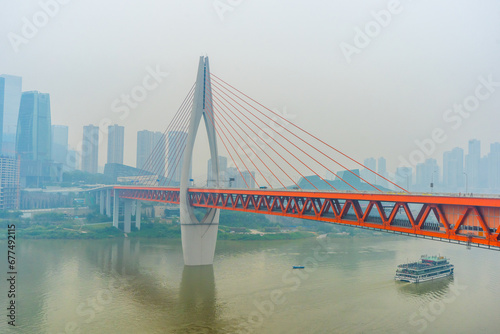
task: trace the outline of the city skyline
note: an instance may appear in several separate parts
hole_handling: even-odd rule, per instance
[[[424,191],[424,192],[436,190],[444,192],[460,192],[477,191],[487,193],[491,191],[496,192],[500,192],[500,142],[489,143],[490,150],[486,153],[482,154],[480,149],[481,145],[480,141],[476,139],[469,139],[468,148],[466,155],[463,148],[457,147],[443,153],[442,164],[433,158],[429,158],[413,167],[398,167],[394,173],[393,180],[400,186],[412,191]],[[375,174],[363,170],[362,174],[373,181],[374,177],[379,185],[379,177],[371,176]],[[374,168],[374,158],[368,158],[363,161],[370,163],[366,167]]]
[[[101,152],[109,152],[110,134],[110,129],[114,129],[110,124],[105,130],[97,124],[93,126],[95,126],[96,126],[100,135],[101,141],[99,146],[102,146],[102,143],[107,143],[107,148],[101,147]],[[137,164],[137,153],[132,152],[129,148],[123,153],[120,161],[125,164],[132,166]],[[13,82],[16,84],[10,84],[15,86],[17,91],[17,88],[22,81],[21,77],[3,74],[0,78],[11,78],[11,82]],[[433,148],[440,145],[433,143],[432,154],[428,154],[426,158],[434,158],[438,161],[442,161],[443,157],[438,155],[438,150]],[[69,144],[69,140],[70,134],[75,132],[69,131],[68,134],[68,150],[74,150],[78,151],[81,147],[82,142],[79,143],[76,148]],[[419,150],[424,151],[426,146],[428,142],[423,141],[421,142],[415,141]],[[476,150],[483,150],[488,149],[488,143],[483,141],[481,144],[476,145]],[[400,158],[399,165],[392,165],[393,169],[395,170],[400,167],[405,167],[404,163],[412,160],[405,160]],[[127,137],[123,136],[123,146],[128,148],[131,147],[135,147],[137,150],[137,141],[135,145],[125,145],[126,139]],[[397,160],[397,156],[388,156],[389,160],[393,162]],[[105,163],[98,165],[98,170],[102,171],[104,167]],[[472,182],[474,183],[477,177],[474,171],[472,178]],[[135,156],[135,164],[130,161],[130,156]],[[124,129],[124,125],[115,124],[114,125]],[[416,168],[417,164],[415,164],[411,167],[414,169]],[[3,137],[5,142],[6,137],[4,133]],[[154,132],[161,133],[160,131],[152,131]],[[11,138],[15,134],[10,134]],[[69,125],[62,125],[68,127],[69,130]],[[102,161],[107,161],[107,158]],[[443,151],[443,155],[446,151]],[[478,164],[475,161],[474,164]],[[19,91],[21,88],[19,86]],[[9,135],[6,136],[9,138]],[[12,87],[10,90],[12,91]],[[450,150],[453,148],[452,146]],[[410,156],[411,159],[411,153]]]
[[[0,288],[7,297],[0,332],[72,333],[195,333],[334,333],[497,332],[495,285],[500,269],[497,265],[500,240],[500,1],[399,1],[299,1],[183,0],[107,1],[29,0],[1,2],[0,22],[0,218],[7,227],[0,232],[7,254]]]
[[[406,175],[406,181],[398,180],[398,172],[407,173],[406,167],[399,167],[395,170],[389,171],[393,179],[401,186],[410,185],[417,190],[424,191],[430,183],[444,190],[463,189],[467,180],[468,189],[496,189],[500,182],[498,167],[500,161],[500,157],[497,153],[500,149],[500,142],[485,143],[472,138],[468,142],[468,150],[466,155],[461,147],[456,147],[444,152],[441,159],[427,158],[424,162],[420,162],[411,168],[410,172],[411,180]],[[33,147],[40,145],[50,146],[49,150],[42,154],[42,160],[53,160],[62,164],[67,164],[68,144],[68,126],[62,125],[53,125],[51,129],[52,136],[47,140],[32,142]],[[26,119],[26,110],[32,108],[34,104],[38,104],[38,95],[40,96],[42,109],[48,109],[48,113],[45,117],[50,125],[50,99],[48,94],[42,94],[34,92],[23,92],[20,103],[20,119]],[[124,126],[115,125],[108,126],[107,146],[108,154],[113,153],[112,145],[115,140],[118,160],[112,162],[123,163],[124,139]],[[371,169],[376,171],[384,177],[388,176],[385,156],[377,159],[373,158],[364,159],[364,165]],[[168,135],[170,140],[168,149],[167,160],[174,164],[175,142],[182,142],[182,136],[178,138],[172,130]],[[140,147],[139,142],[140,132],[150,134],[156,143],[163,136],[161,132],[154,132],[147,130],[137,131],[138,147]],[[365,170],[361,170],[361,176],[371,183],[375,176]],[[54,138],[61,138],[60,150],[54,151],[55,147]],[[481,154],[482,146],[490,144],[490,153]],[[385,179],[378,178],[376,183],[385,187],[387,186]],[[93,171],[96,168],[87,168],[82,156],[82,170]],[[98,136],[100,132],[98,126],[93,126],[93,136]],[[180,167],[173,177],[176,181],[180,176]],[[97,140],[95,147],[102,146],[103,139]],[[141,151],[145,153],[152,150],[153,146]],[[30,154],[38,152],[38,148],[30,150]],[[20,137],[25,141],[30,137],[21,135]],[[118,129],[116,136],[113,136],[114,129]],[[22,78],[17,78],[16,82],[21,82]],[[23,128],[21,121],[17,127]],[[0,79],[10,76],[3,75]],[[98,164],[97,171],[101,168]],[[67,156],[64,162],[63,156]],[[147,159],[146,155],[141,159]],[[140,153],[138,149],[136,156]],[[50,158],[44,157],[48,154]],[[178,165],[183,165],[180,161]]]
[[[500,141],[495,125],[500,122],[498,107],[500,103],[498,45],[497,14],[500,4],[491,1],[480,6],[446,0],[434,5],[417,2],[405,4],[386,28],[360,48],[353,43],[363,41],[356,33],[374,20],[371,13],[386,10],[387,4],[377,3],[322,2],[315,5],[278,1],[266,5],[241,5],[225,13],[223,21],[209,3],[124,3],[112,1],[104,6],[103,13],[119,5],[122,10],[110,16],[95,16],[93,31],[82,30],[86,23],[81,17],[94,17],[96,12],[80,3],[63,6],[55,19],[27,44],[19,45],[17,54],[7,38],[0,42],[3,57],[2,72],[23,77],[23,89],[50,92],[53,98],[53,123],[69,126],[69,144],[71,149],[77,149],[82,137],[82,124],[100,124],[102,138],[109,124],[118,124],[127,127],[124,163],[134,166],[136,147],[135,133],[140,130],[164,131],[194,82],[198,55],[207,53],[211,59],[211,71],[270,108],[277,110],[327,142],[356,157],[387,156],[387,168],[392,171],[401,165],[400,159],[410,160],[415,150],[439,160],[443,153],[457,146],[463,147],[469,138],[495,142]],[[41,10],[37,1],[24,6],[10,1],[0,15],[7,31],[21,34],[22,18]],[[131,20],[139,12],[156,24],[134,24],[134,32],[110,28]],[[76,36],[81,37],[79,48],[64,48],[64,52],[51,55],[50,45],[63,45]],[[352,45],[360,52],[347,57],[341,46]],[[151,42],[143,36],[155,36],[161,32],[164,43]],[[289,13],[277,30],[275,18]],[[337,28],[322,29],[318,22],[329,22]],[[316,17],[297,25],[312,10]],[[101,162],[106,161],[106,148],[99,153]],[[260,23],[250,28],[248,23],[257,17]],[[92,52],[91,63],[82,49]],[[83,95],[88,97],[84,103],[76,103]],[[182,31],[182,39],[172,31]],[[249,36],[266,36],[262,40]],[[228,51],[228,45],[238,45]]]
[[[436,158],[439,162],[442,158],[438,152],[446,152],[445,146],[434,143],[432,145],[432,150],[431,154],[426,154],[430,152],[425,152],[427,157]],[[136,164],[136,154],[130,150],[125,150],[123,154],[123,163],[132,166]],[[404,162],[412,161],[404,159],[400,155],[399,157],[393,156],[389,156],[390,161],[392,161],[391,167],[397,168],[398,167],[404,167]],[[100,136],[104,142],[109,143],[109,130],[112,126],[109,126],[105,129],[97,124],[94,125],[98,127],[98,129]],[[81,141],[73,145],[68,141],[68,150],[77,150],[81,149]],[[426,144],[425,141],[420,142],[415,139],[416,146],[418,150],[423,151]],[[124,135],[124,146],[138,148],[135,141],[135,145],[131,145],[130,141]],[[483,140],[479,150],[483,150],[488,149],[488,143]],[[13,77],[22,82],[22,78],[10,75],[2,74],[0,78],[6,77]],[[74,137],[75,131],[69,131],[68,137]],[[108,147],[100,149],[104,152],[108,152]],[[103,168],[105,164],[99,164],[99,168]],[[436,148],[441,146],[444,147],[439,150]],[[117,126],[124,127],[124,125],[116,124]],[[161,131],[147,130],[149,131],[158,132],[163,132]],[[133,156],[135,163],[131,162]],[[10,137],[16,135],[11,133]],[[463,137],[461,140],[467,142]],[[62,125],[69,128],[69,125]],[[3,136],[5,142],[5,132]],[[449,151],[454,147],[449,147]],[[128,146],[125,144],[128,140]],[[10,138],[8,134],[6,138]],[[411,158],[411,154],[410,152],[409,158]],[[102,161],[107,161],[107,158]]]

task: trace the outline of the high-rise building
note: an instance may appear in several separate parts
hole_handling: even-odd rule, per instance
[[[489,175],[489,161],[488,163],[489,157],[485,156],[480,158],[479,167],[478,188],[479,186],[481,192],[485,192],[486,189],[489,188],[489,184],[488,186],[489,181],[488,177]]]
[[[464,185],[464,152],[461,148],[456,147],[449,151],[444,152],[443,157],[443,184],[449,192],[450,191],[455,192]]]
[[[67,156],[66,164],[63,166],[69,170],[76,170],[81,169],[81,157],[80,152],[76,151],[77,150],[68,149]]]
[[[364,160],[364,164],[367,168],[363,169],[361,172],[361,177],[365,180],[372,185],[376,183],[377,176],[374,172],[376,171],[376,167],[377,163],[376,159],[372,157]],[[368,170],[371,169],[372,171]]]
[[[12,210],[19,209],[20,181],[20,162],[18,158],[0,156],[0,210]]]
[[[386,165],[386,159],[382,157],[381,156],[378,160],[378,174],[385,178],[389,177],[388,176]],[[387,181],[384,179],[380,177],[377,177],[377,183],[382,186],[387,187]]]
[[[240,183],[237,177],[237,182],[239,182],[241,186],[239,187],[244,188],[248,185],[248,188],[253,189],[251,188],[255,188],[255,172],[253,171],[249,172],[247,171],[243,171],[242,174],[243,178]],[[243,180],[244,178],[244,182]]]
[[[497,142],[490,144],[490,151],[488,155],[488,174],[489,186],[493,191],[498,192],[500,191],[500,143]]]
[[[83,139],[82,143],[81,166],[82,170],[86,172],[93,173],[98,173],[98,158],[99,136],[99,127],[92,125],[88,125],[83,127]]]
[[[480,141],[475,139],[471,139],[468,144],[468,153],[465,158],[466,166],[466,170],[468,182],[469,189],[479,187],[479,175],[480,171],[479,169],[481,156],[480,151]]]
[[[396,169],[395,180],[397,185],[409,191],[410,191],[412,184],[412,180],[413,176],[411,167],[399,167]],[[399,191],[401,189],[395,189]]]
[[[108,126],[108,142],[107,159],[107,163],[114,163],[123,164],[124,146],[124,127],[116,124]]]
[[[52,159],[54,162],[61,163],[65,166],[67,164],[68,144],[68,126],[60,125],[52,125]]]
[[[23,92],[19,112],[16,143],[16,151],[21,156],[21,160],[42,161],[51,161],[51,120],[50,99],[49,94],[44,94],[37,91],[31,91],[29,92]]]
[[[229,181],[228,187],[233,188],[255,188],[255,171],[250,172],[246,171],[238,171],[238,169],[234,167],[227,167],[227,177]]]
[[[51,121],[50,98],[49,94],[44,94],[37,91],[31,91],[22,93],[17,125],[16,142],[16,151],[20,158],[20,181],[21,187],[40,187],[47,182],[62,182],[62,164],[56,164],[51,161]]]
[[[16,156],[15,150],[16,134],[19,110],[22,92],[22,78],[15,76],[2,74],[4,75],[0,75],[0,151],[5,156]]]
[[[167,180],[174,182],[180,182],[182,171],[183,166],[184,150],[186,144],[187,138],[187,133],[180,131],[170,131],[167,135],[167,143],[168,147],[167,152]],[[191,178],[192,169],[190,165],[189,174]]]
[[[437,163],[437,159],[430,158],[425,160],[425,172],[424,176],[425,180],[429,180],[427,181],[431,187],[431,191],[433,191],[436,186],[440,181],[440,169]]]
[[[6,87],[5,82],[5,78],[1,77],[0,78],[0,150],[4,150],[2,149],[3,139],[3,121],[5,105],[5,93]]]
[[[145,130],[137,131],[137,151],[136,168],[142,169],[153,173],[159,176],[165,176],[166,154],[166,137],[160,132],[156,132]]]
[[[418,191],[434,191],[436,187],[440,180],[439,176],[440,174],[440,170],[438,165],[436,159],[429,158],[424,161],[426,162],[417,164],[416,169],[416,183]]]
[[[218,156],[219,170],[219,184],[218,186],[213,178],[212,180],[212,159],[209,159],[207,163],[207,186],[210,187],[226,187],[228,186],[227,169],[227,157],[222,156]]]
[[[423,191],[426,186],[427,180],[425,180],[425,164],[423,163],[418,163],[416,166],[416,180],[415,184],[418,191]]]

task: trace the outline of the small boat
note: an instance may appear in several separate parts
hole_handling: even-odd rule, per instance
[[[293,269],[303,269],[306,267],[304,266],[293,266]]]

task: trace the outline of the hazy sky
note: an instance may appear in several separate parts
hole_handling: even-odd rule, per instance
[[[23,76],[23,90],[37,90],[51,94],[52,123],[68,125],[70,130],[70,146],[75,148],[81,140],[83,124],[99,124],[105,117],[125,127],[125,163],[135,166],[136,131],[145,129],[163,131],[195,80],[199,55],[209,55],[212,72],[268,106],[295,115],[294,121],[340,149],[359,159],[383,156],[388,159],[388,169],[393,171],[400,163],[400,157],[407,159],[418,147],[415,142],[432,138],[433,129],[440,128],[445,138],[429,156],[441,160],[443,151],[459,146],[466,148],[468,139],[475,138],[482,140],[483,152],[489,151],[489,142],[500,141],[500,2],[447,0],[437,1],[326,1],[200,0],[186,1],[68,0],[0,1],[0,73]],[[149,69],[159,68],[169,74],[124,120],[112,110],[112,102],[142,82]],[[99,164],[104,165],[106,158],[106,138],[102,139]],[[452,107],[465,103],[470,111],[459,112]],[[46,9],[52,16],[43,13],[43,3],[53,4]],[[39,27],[34,31],[28,27],[37,23]]]

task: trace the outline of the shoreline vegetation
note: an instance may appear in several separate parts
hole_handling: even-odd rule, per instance
[[[6,239],[7,226],[14,224],[16,229],[16,236],[21,239],[102,239],[127,237],[132,238],[156,238],[181,239],[181,233],[178,216],[167,219],[142,219],[140,231],[135,228],[135,221],[132,219],[132,232],[124,234],[122,221],[117,229],[113,227],[109,217],[94,212],[82,218],[70,217],[64,214],[55,212],[39,213],[30,218],[21,218],[22,212],[0,212],[0,240]],[[265,215],[230,211],[221,212],[217,240],[232,240],[236,241],[257,240],[292,240],[316,237],[329,233],[336,237],[349,237],[361,232],[354,233],[354,228],[349,228],[337,227],[331,225],[302,220],[285,221],[271,222]],[[205,214],[201,212],[194,212],[199,219]],[[302,224],[309,224],[309,226],[299,226]]]

